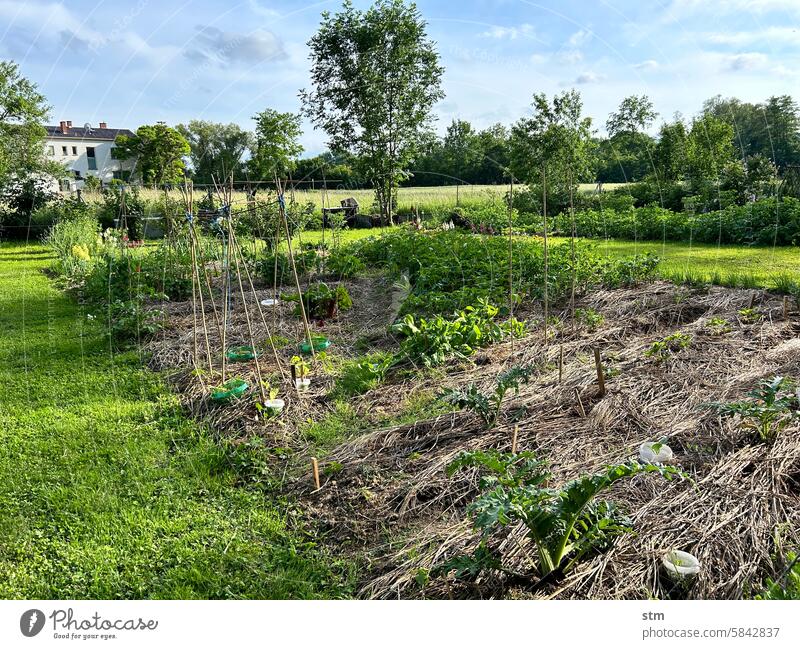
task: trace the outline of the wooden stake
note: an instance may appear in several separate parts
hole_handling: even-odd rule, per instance
[[[577,388],[575,388],[574,392],[577,402],[578,410],[581,417],[584,418],[586,417],[586,412],[581,399],[580,394]]]
[[[563,375],[564,355],[563,343],[560,344],[559,363],[559,384],[561,384],[563,379]]]
[[[601,397],[605,395],[606,391],[604,377],[604,373],[602,365],[599,347],[594,347],[594,355],[597,375],[599,387],[599,394]]]
[[[512,454],[516,454],[517,452],[518,435],[519,431],[519,425],[515,425],[514,427],[512,441]]]
[[[788,319],[789,310],[788,301],[788,296],[784,296],[783,299],[783,317],[784,319]]]
[[[748,308],[751,309],[755,306],[754,305],[756,294],[755,292],[752,292],[749,303]]]
[[[317,491],[321,488],[320,484],[319,469],[318,461],[316,457],[311,457],[312,463],[313,476],[315,487]]]

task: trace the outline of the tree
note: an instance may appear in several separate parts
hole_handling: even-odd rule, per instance
[[[687,128],[680,116],[676,114],[674,122],[662,124],[659,134],[658,141],[655,147],[653,155],[656,179],[659,183],[676,183],[682,180],[686,167]]]
[[[301,126],[301,117],[293,113],[281,113],[271,109],[267,109],[252,117],[256,122],[253,155],[248,164],[251,174],[258,178],[272,180],[275,175],[285,176],[292,170],[296,157],[302,153],[303,149],[298,140],[302,133]]]
[[[553,185],[567,192],[572,224],[572,266],[576,269],[574,203],[573,198],[578,180],[589,172],[594,143],[592,139],[591,118],[582,116],[582,101],[579,93],[574,89],[554,96],[551,104],[544,93],[536,93],[533,98],[533,117],[520,119],[512,128],[512,166],[517,176],[527,181],[534,192],[539,191],[543,208],[544,244],[544,314],[543,321],[545,340],[547,339],[548,301],[547,209],[548,186]],[[574,313],[576,282],[573,272],[571,296],[571,311],[574,328]]]
[[[365,12],[355,9],[350,0],[346,0],[340,13],[323,12],[320,28],[309,42],[313,90],[300,92],[304,112],[314,125],[327,133],[332,149],[349,151],[357,155],[365,175],[373,186],[381,215],[391,222],[393,191],[407,174],[407,167],[433,119],[430,109],[443,95],[441,88],[442,67],[434,43],[426,36],[426,25],[414,3],[406,5],[402,0],[380,0]]]
[[[766,102],[755,104],[744,102],[734,98],[713,97],[704,103],[703,114],[712,116],[729,124],[734,129],[734,144],[742,159],[758,154],[772,161],[781,172],[791,165],[800,164],[800,107],[789,95],[770,97]]]
[[[632,95],[623,99],[617,111],[610,114],[606,124],[606,128],[610,138],[625,133],[638,133],[644,131],[651,125],[658,115],[654,108],[651,100],[645,95],[640,96]]]
[[[146,125],[139,127],[133,136],[118,135],[115,141],[115,154],[118,160],[134,161],[133,175],[147,184],[162,185],[168,183],[176,183],[182,180],[185,170],[183,158],[191,153],[190,145],[181,133],[162,122],[152,125]]]
[[[733,137],[734,131],[731,125],[711,115],[702,115],[694,120],[686,141],[686,177],[693,192],[700,193],[710,184],[714,184],[719,180],[721,171],[734,157]]]
[[[610,114],[605,126],[610,137],[600,143],[598,159],[598,180],[602,182],[628,182],[640,180],[652,171],[651,153],[654,142],[644,131],[650,126],[658,115],[647,95],[638,96],[633,95],[623,99],[617,111]]]
[[[64,168],[46,159],[44,143],[47,132],[41,124],[48,117],[49,108],[44,97],[34,84],[20,74],[19,66],[12,61],[0,61],[0,204],[8,213],[2,214],[2,225],[7,226],[12,225],[27,226],[31,213],[52,198],[53,193],[49,186],[52,180],[47,177],[63,175]]]
[[[580,179],[587,178],[590,174],[594,143],[591,136],[591,118],[581,116],[583,107],[580,95],[576,90],[570,90],[554,96],[551,104],[544,93],[535,94],[533,100],[533,117],[520,119],[512,128],[511,143],[511,160],[515,176],[541,190],[540,181],[544,175],[549,188],[567,193],[575,189]]]
[[[176,130],[190,143],[192,174],[196,183],[211,184],[214,178],[221,179],[228,178],[231,174],[238,175],[242,172],[242,159],[251,143],[251,135],[235,123],[223,124],[200,120],[191,120],[188,125],[177,125]]]

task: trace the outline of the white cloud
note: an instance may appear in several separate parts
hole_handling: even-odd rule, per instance
[[[769,62],[768,56],[760,52],[747,52],[723,57],[723,65],[724,69],[732,71],[742,71],[755,69],[763,67]]]
[[[779,11],[797,12],[800,6],[796,0],[716,0],[712,2],[705,0],[673,0],[662,16],[662,20],[666,22],[679,21],[699,13],[710,13],[716,16],[732,14],[762,14]]]
[[[592,37],[592,33],[585,29],[581,29],[576,32],[572,34],[569,38],[567,42],[571,47],[575,48],[587,43]]]
[[[176,54],[177,48],[169,46],[152,46],[135,32],[120,28],[116,23],[110,23],[108,31],[98,31],[89,26],[86,21],[79,19],[62,4],[54,3],[19,2],[15,0],[0,0],[0,21],[22,30],[30,30],[31,50],[50,51],[47,46],[56,43],[48,38],[44,47],[39,41],[39,34],[44,39],[54,32],[59,35],[58,43],[62,48],[75,53],[86,54],[90,52],[96,54],[102,49],[110,45],[123,46],[124,52],[136,54],[160,63]],[[139,10],[137,5],[131,9],[131,14]]]
[[[660,67],[658,61],[651,59],[649,59],[633,65],[634,68],[636,69],[645,71],[658,69]]]
[[[505,27],[496,25],[491,27],[486,31],[479,34],[479,36],[486,38],[515,40],[522,37],[531,38],[534,34],[534,27],[528,23],[524,23],[518,27]]]
[[[598,74],[594,72],[589,71],[581,74],[574,80],[574,83],[579,85],[595,83],[602,81],[605,78],[604,75]]]
[[[242,34],[231,32],[226,32],[214,27],[199,25],[197,29],[197,33],[192,42],[184,51],[184,55],[191,60],[203,62],[235,62],[256,63],[267,60],[281,60],[287,57],[282,41],[273,33],[268,31],[259,29],[247,34]]]

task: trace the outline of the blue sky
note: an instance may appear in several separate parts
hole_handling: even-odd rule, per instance
[[[720,94],[757,102],[773,94],[800,94],[800,0],[616,0],[605,2],[497,0],[419,0],[418,5],[429,24],[429,35],[437,42],[445,69],[444,86],[447,96],[436,108],[440,131],[455,117],[468,119],[481,128],[498,121],[509,124],[525,113],[533,92],[555,93],[575,86],[583,95],[586,109],[601,133],[607,115],[626,94],[648,94],[664,120],[678,111],[689,117],[698,111],[704,99]],[[77,125],[107,121],[109,126],[133,128],[162,119],[172,125],[195,118],[238,123],[250,129],[252,115],[266,107],[298,112],[297,90],[308,85],[307,41],[317,28],[321,10],[336,10],[341,2],[306,3],[283,0],[244,0],[240,2],[153,0],[48,2],[44,0],[0,0],[0,58],[17,60],[26,76],[38,83],[53,107],[51,122],[69,118]],[[302,142],[310,154],[324,149],[325,135],[307,126]]]

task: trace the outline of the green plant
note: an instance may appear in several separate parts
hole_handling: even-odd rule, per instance
[[[657,361],[663,361],[675,354],[689,347],[692,341],[692,336],[679,332],[667,336],[661,340],[653,343],[645,353],[645,357],[652,358]]]
[[[427,367],[439,365],[445,362],[451,356],[466,358],[479,348],[501,340],[508,334],[521,331],[520,322],[515,320],[509,324],[500,324],[494,321],[500,310],[484,300],[479,300],[477,304],[455,313],[452,319],[437,316],[428,320],[421,318],[417,321],[410,313],[390,328],[391,332],[403,337],[400,345],[402,354],[413,362],[420,362]]]
[[[712,335],[719,336],[731,332],[731,325],[726,319],[719,317],[715,317],[709,319],[706,323],[706,328]]]
[[[296,368],[297,376],[299,378],[303,378],[307,376],[310,372],[310,366],[304,358],[297,355],[293,355],[289,363]]]
[[[339,285],[333,288],[322,282],[310,286],[301,295],[307,318],[321,320],[333,318],[339,310],[345,310],[352,307],[352,300],[345,286]],[[300,299],[297,293],[280,296],[285,300],[299,303],[294,313],[299,316],[301,312],[299,305]]]
[[[105,313],[98,315],[107,319],[108,333],[114,343],[121,346],[130,343],[139,341],[160,331],[163,325],[163,311],[147,306],[145,302],[145,296],[139,294],[128,300],[114,300],[109,304]]]
[[[800,398],[793,390],[795,384],[787,378],[780,376],[761,381],[755,389],[747,393],[750,399],[729,403],[713,403],[708,406],[720,414],[728,416],[739,415],[742,419],[744,428],[751,430],[763,441],[773,440],[779,431],[787,425],[791,420],[800,416]]]
[[[612,502],[597,501],[597,497],[617,481],[643,473],[656,473],[667,479],[684,475],[677,467],[630,462],[609,466],[597,474],[580,476],[558,488],[547,487],[551,477],[545,463],[529,452],[512,454],[492,450],[464,452],[447,468],[449,476],[466,467],[476,467],[482,470],[480,485],[481,495],[467,508],[474,518],[475,528],[481,531],[483,547],[490,536],[505,527],[522,522],[537,550],[539,575],[542,579],[555,572],[565,573],[588,552],[606,547],[612,537],[630,530],[630,521],[622,515]]]
[[[757,600],[800,600],[800,564],[798,561],[800,558],[795,552],[789,552],[786,557],[787,566],[784,568],[782,576],[775,580],[767,578],[764,591],[753,598]]]
[[[345,363],[342,367],[337,382],[336,391],[344,395],[350,396],[367,392],[383,382],[388,371],[396,362],[394,355],[385,353],[374,353],[362,359]]]
[[[761,313],[756,310],[756,309],[748,307],[749,308],[744,308],[738,311],[739,318],[743,323],[748,324],[753,324],[760,321],[763,317]]]
[[[589,331],[593,331],[602,325],[605,321],[605,317],[592,308],[581,309],[576,309],[575,316],[578,321],[586,326]]]
[[[486,394],[480,391],[474,383],[470,383],[466,389],[459,390],[451,389],[446,390],[439,396],[442,400],[459,408],[472,410],[482,418],[487,428],[493,427],[499,416],[504,397],[511,388],[518,395],[520,384],[527,383],[536,370],[533,366],[515,366],[505,371],[498,376],[494,390],[491,394]]]

